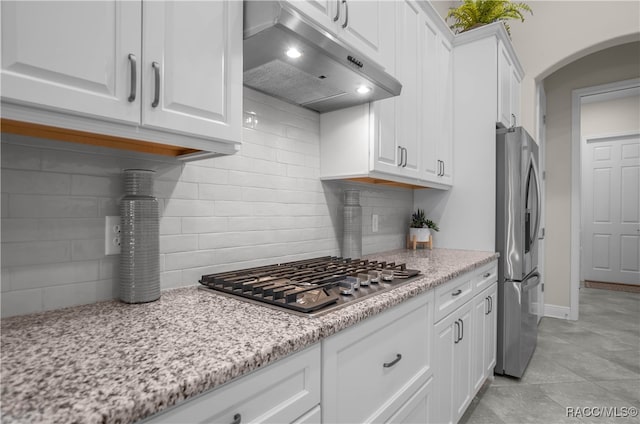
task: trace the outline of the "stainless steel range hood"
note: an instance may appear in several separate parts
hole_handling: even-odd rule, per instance
[[[277,1],[244,1],[244,85],[283,100],[320,112],[326,112],[399,95],[402,87],[400,83],[380,67],[306,19],[296,11]],[[294,49],[302,55],[296,58],[288,57],[287,52]]]

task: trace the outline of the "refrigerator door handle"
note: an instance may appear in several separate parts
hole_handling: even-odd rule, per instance
[[[538,271],[531,273],[526,279],[522,281],[521,288],[522,286],[522,291],[527,290],[536,286],[540,283],[541,279],[541,276]],[[535,277],[535,283],[532,284],[531,282]]]
[[[532,165],[531,163],[533,173],[535,180],[535,184],[537,196],[536,213],[536,222],[534,228],[535,228],[534,232],[531,237],[534,241],[538,236],[540,228],[541,221],[540,217],[541,213],[541,193],[538,172],[536,168],[536,163],[532,161]]]

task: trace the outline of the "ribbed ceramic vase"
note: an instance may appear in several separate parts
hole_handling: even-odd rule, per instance
[[[150,302],[160,298],[159,229],[159,211],[157,199],[153,195],[153,186],[154,170],[128,169],[124,171],[124,188],[125,194],[120,203],[121,227],[120,282],[120,300],[129,303],[139,303]]]
[[[359,190],[344,190],[344,204],[343,208],[344,226],[342,252],[342,257],[356,259],[362,257],[362,210],[359,204],[360,194]]]

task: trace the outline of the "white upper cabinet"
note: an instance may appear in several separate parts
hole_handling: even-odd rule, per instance
[[[500,126],[505,127],[518,126],[520,119],[520,85],[522,77],[514,62],[514,59],[502,40],[498,40],[498,62],[497,67],[498,93],[497,116],[496,121]]]
[[[393,53],[394,7],[394,2],[386,0],[292,0],[288,2],[295,8],[310,18],[317,24],[350,46],[356,51],[363,54],[387,70],[392,73],[394,57]]]
[[[91,133],[160,143],[219,153],[233,153],[242,133],[242,2],[232,1],[86,1],[72,2],[44,1],[40,2],[2,1],[2,84],[3,118]]]
[[[425,6],[412,0],[389,2],[395,6],[395,67],[393,72],[403,85],[400,96],[321,115],[321,175],[322,179],[364,178],[371,182],[382,180],[418,187],[450,188],[452,182],[453,161],[452,146],[453,92],[451,35],[441,21],[439,27],[435,22],[439,18],[429,5]]]
[[[422,107],[419,121],[421,126],[421,166],[420,170],[422,179],[442,184],[451,185],[453,181],[453,92],[452,69],[452,46],[448,38],[443,36],[436,26],[433,20],[426,15],[423,20],[421,29],[422,49],[421,53],[422,61],[421,73],[422,77]]]
[[[242,57],[236,53],[242,51],[242,37],[236,33],[242,26],[242,16],[235,2],[212,1],[208,2],[162,1],[144,1],[143,6],[143,37],[144,57],[142,62],[143,90],[142,125],[206,137],[214,133],[220,138],[239,139],[241,128],[241,116],[236,111],[241,110],[242,90]]]
[[[138,73],[142,47],[140,41],[142,6],[140,2],[105,1],[98,2],[3,1],[1,6],[2,26],[2,100],[33,106],[107,118],[114,120],[136,123],[140,120],[139,78]]]
[[[403,176],[417,178],[419,177],[419,170],[420,128],[418,124],[421,110],[421,90],[422,76],[420,72],[421,45],[420,34],[422,14],[418,4],[412,0],[403,0],[397,3],[396,37],[397,67],[396,74],[403,85],[401,95],[395,99],[397,106],[395,121],[396,125],[396,146],[400,156],[399,160],[398,173]]]

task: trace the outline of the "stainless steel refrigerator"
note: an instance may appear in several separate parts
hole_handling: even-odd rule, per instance
[[[496,373],[522,377],[535,349],[537,340],[538,306],[537,288],[540,283],[540,276],[537,269],[538,257],[538,235],[540,224],[540,185],[538,169],[538,146],[528,133],[520,127],[505,129],[498,129],[496,139],[496,248],[500,253],[498,264],[498,325]]]

